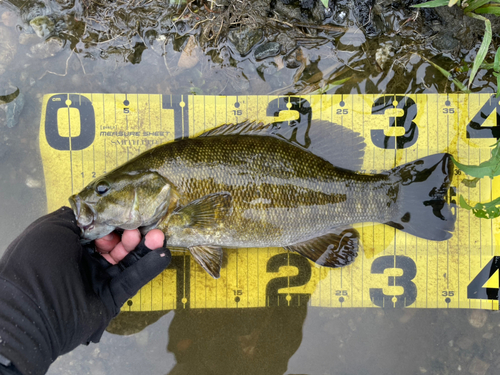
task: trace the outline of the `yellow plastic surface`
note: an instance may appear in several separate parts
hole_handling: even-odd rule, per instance
[[[94,179],[151,147],[183,137],[192,137],[219,125],[252,119],[297,127],[296,140],[304,139],[303,130],[311,119],[323,119],[343,125],[363,135],[366,143],[363,172],[381,171],[433,153],[450,152],[463,164],[478,164],[489,159],[491,147],[499,136],[497,130],[498,99],[489,94],[333,95],[290,97],[264,96],[199,96],[127,94],[51,94],[44,97],[40,132],[40,146],[44,169],[49,212],[69,203],[67,199]],[[187,253],[174,253],[172,265],[124,305],[123,310],[146,311],[191,308],[241,308],[304,304],[327,307],[354,307],[465,308],[498,309],[500,254],[498,249],[500,220],[479,219],[466,209],[456,208],[456,229],[452,238],[444,242],[426,241],[381,224],[365,223],[356,226],[361,235],[363,248],[353,265],[338,269],[322,268],[295,253],[289,253],[279,248],[225,250],[226,256],[220,280],[213,280]],[[461,193],[472,206],[478,202],[488,202],[500,196],[500,178],[479,180],[476,188],[469,188],[460,182],[467,176],[460,172],[454,178],[449,199],[456,202]]]

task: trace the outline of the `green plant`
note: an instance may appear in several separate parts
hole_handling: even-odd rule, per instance
[[[466,180],[470,183],[465,186],[475,186],[475,182],[480,179],[487,176],[493,178],[500,175],[500,139],[492,147],[490,159],[477,165],[467,165],[457,162],[452,155],[452,159],[456,167],[467,175],[474,177],[473,184],[470,184],[471,180]],[[467,203],[462,195],[460,195],[459,205],[463,208],[472,211],[475,216],[481,218],[490,219],[495,218],[500,216],[500,197],[497,198],[487,203],[478,203],[474,206],[472,206]]]
[[[486,56],[492,40],[492,34],[491,21],[479,14],[485,14],[500,15],[500,0],[433,0],[425,3],[414,5],[415,8],[431,8],[445,6],[449,6],[450,7],[456,5],[462,7],[465,14],[479,20],[484,21],[485,25],[485,32],[484,37],[473,64],[470,74],[468,87],[470,87],[474,79]],[[497,77],[497,82],[500,83],[499,70],[495,69],[493,74]],[[497,63],[497,57],[495,59],[495,64],[496,68],[500,69],[500,62]],[[497,86],[497,97],[500,96],[500,91],[498,83]],[[499,53],[497,49],[497,56]]]

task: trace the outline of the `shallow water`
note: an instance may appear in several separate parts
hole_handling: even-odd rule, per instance
[[[500,370],[499,347],[495,335],[500,332],[500,316],[497,312],[444,309],[341,309],[304,307],[286,308],[195,310],[122,314],[112,324],[99,345],[82,346],[57,360],[48,374],[240,374],[443,374],[470,373],[477,375],[496,374]],[[64,92],[236,95],[241,94],[299,93],[306,89],[316,89],[333,80],[352,77],[346,84],[331,89],[328,93],[424,93],[451,92],[456,88],[420,56],[402,51],[391,57],[383,69],[375,62],[376,52],[383,44],[397,39],[385,37],[368,40],[352,21],[348,31],[323,44],[314,43],[302,48],[297,60],[304,65],[286,67],[280,57],[256,61],[252,54],[241,59],[229,42],[214,52],[218,58],[200,53],[191,69],[179,66],[179,48],[187,41],[163,44],[157,39],[142,54],[140,63],[131,64],[127,54],[111,54],[109,50],[99,56],[96,47],[88,48],[80,41],[76,44],[83,52],[73,53],[74,44],[68,43],[51,58],[34,57],[30,49],[42,39],[26,45],[18,44],[16,56],[0,79],[3,96],[19,86],[26,102],[17,127],[7,128],[4,117],[0,117],[0,177],[0,218],[1,252],[32,221],[46,212],[45,194],[38,142],[38,134],[42,96],[47,93]],[[494,92],[494,81],[481,70],[474,87],[483,92]],[[18,42],[19,34],[14,25],[20,21],[17,17],[13,25],[7,26]],[[449,70],[452,58],[440,57]],[[470,61],[472,54],[464,53],[464,61]],[[8,9],[0,3],[0,14]]]

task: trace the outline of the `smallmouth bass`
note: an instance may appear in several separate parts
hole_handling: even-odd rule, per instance
[[[140,229],[144,232],[157,227],[164,232],[169,246],[188,248],[194,258],[214,279],[219,277],[224,247],[281,247],[297,252],[322,266],[341,267],[354,262],[359,246],[359,233],[350,225],[363,222],[380,222],[425,239],[440,241],[450,239],[456,221],[446,198],[453,175],[453,163],[448,153],[431,155],[377,174],[362,174],[354,171],[362,161],[365,145],[361,136],[339,125],[321,121],[313,121],[310,128],[311,147],[307,148],[280,136],[272,125],[252,122],[224,125],[194,138],[179,140],[150,149],[119,167],[93,181],[79,193],[69,198],[84,240],[91,241],[117,229]],[[350,159],[354,170],[344,167]]]

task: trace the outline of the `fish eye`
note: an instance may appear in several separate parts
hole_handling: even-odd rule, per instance
[[[96,194],[102,195],[106,193],[110,188],[109,183],[105,181],[101,181],[96,185],[95,190],[98,193]]]

